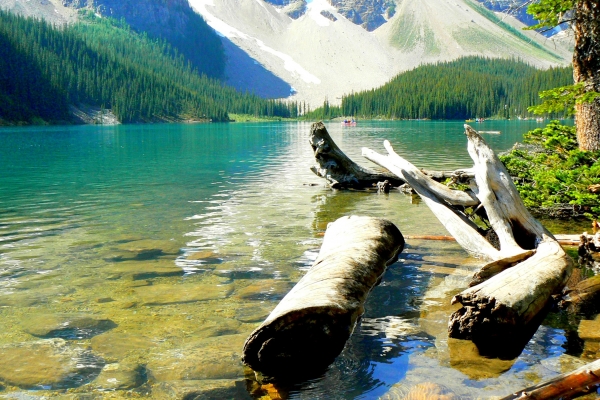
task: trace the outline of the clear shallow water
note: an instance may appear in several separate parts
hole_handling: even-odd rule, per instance
[[[345,215],[356,214],[390,218],[405,235],[447,233],[425,205],[401,193],[382,194],[330,191],[308,169],[313,163],[308,123],[150,125],[105,127],[55,127],[0,129],[0,360],[0,395],[34,389],[42,395],[66,389],[76,393],[134,390],[138,395],[177,398],[186,393],[224,387],[236,396],[352,399],[399,398],[417,383],[430,382],[443,385],[465,399],[503,395],[561,371],[562,365],[578,362],[565,354],[570,334],[556,324],[542,326],[518,359],[508,361],[483,359],[467,342],[448,340],[446,333],[450,297],[466,286],[468,273],[479,264],[453,243],[412,241],[370,295],[362,321],[337,361],[320,378],[292,385],[260,385],[239,362],[243,341],[302,275],[316,258],[327,223]],[[382,141],[389,138],[397,152],[421,168],[450,169],[470,166],[461,122],[363,122],[356,127],[327,126],[332,136],[351,158],[368,165],[359,154],[362,146],[383,151]],[[475,128],[502,131],[502,135],[484,135],[496,151],[508,150],[535,122],[488,121]],[[37,364],[46,355],[59,372],[51,374]]]

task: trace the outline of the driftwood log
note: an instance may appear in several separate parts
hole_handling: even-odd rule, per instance
[[[330,135],[322,122],[312,123],[309,140],[317,165],[311,166],[310,170],[319,177],[324,178],[329,186],[336,189],[365,189],[376,188],[380,191],[387,191],[379,189],[386,181],[390,187],[398,187],[406,183],[396,175],[387,171],[377,171],[361,166],[349,158],[337,145]],[[467,171],[444,171],[422,170],[424,174],[437,181],[451,179],[458,181],[473,176]]]
[[[458,195],[449,193],[450,189],[430,179],[410,163],[395,153],[389,142],[383,143],[389,155],[381,155],[369,149],[363,149],[363,155],[368,159],[386,168],[405,180],[423,199],[446,228],[466,251],[476,256],[488,259],[493,263],[484,268],[485,273],[477,277],[480,283],[455,296],[452,303],[460,302],[463,306],[450,317],[449,332],[451,337],[472,339],[509,334],[524,327],[538,315],[550,301],[552,295],[561,291],[567,281],[572,270],[572,263],[557,241],[526,209],[510,176],[496,155],[479,134],[469,126],[465,125],[469,153],[474,163],[470,171],[475,178],[470,181],[471,194]],[[465,214],[465,206],[476,206],[489,228],[486,232]]]
[[[322,369],[329,365],[342,350],[363,310],[363,305],[370,291],[379,281],[387,266],[395,261],[405,245],[403,236],[396,226],[387,220],[368,217],[351,216],[341,218],[328,226],[318,257],[307,273],[281,301],[268,317],[246,340],[243,352],[243,361],[253,369],[268,376],[279,377],[297,376]]]
[[[405,183],[395,175],[388,172],[380,172],[365,168],[357,164],[353,161],[338,147],[329,134],[325,126],[322,122],[312,124],[309,142],[313,150],[315,159],[318,164],[310,168],[313,173],[320,177],[325,179],[330,187],[335,188],[347,188],[360,189],[376,187],[379,182],[383,182],[387,180],[389,184],[396,187]]]
[[[539,384],[525,389],[504,398],[501,400],[513,400],[520,399],[535,400],[570,399],[595,390],[600,383],[600,359],[573,371],[571,373],[563,374]]]
[[[560,302],[560,306],[576,313],[583,313],[590,314],[600,312],[600,275],[596,275],[592,277],[581,281],[566,290]]]
[[[470,191],[453,190],[435,180],[396,153],[388,141],[383,142],[388,154],[383,155],[369,149],[363,149],[363,156],[386,169],[408,184],[423,200],[462,247],[470,254],[490,261],[476,277],[473,286],[454,297],[453,303],[459,302],[464,306],[451,316],[448,333],[453,337],[471,339],[510,334],[523,328],[545,309],[554,295],[561,291],[568,279],[572,270],[572,262],[555,239],[526,209],[510,176],[501,162],[479,134],[469,126],[465,125],[469,153],[474,163],[473,168],[456,171],[452,174],[455,178],[469,183]],[[361,177],[355,171],[359,168],[353,161],[349,173],[345,172],[346,164],[338,161],[344,159],[341,151],[329,137],[323,124],[314,124],[311,130],[311,141],[317,160],[336,167],[335,176],[340,177],[352,176],[349,180],[360,181]],[[329,180],[340,182],[341,178],[332,179],[331,167],[313,172]],[[320,141],[315,138],[328,138]],[[375,180],[385,179],[378,176]]]

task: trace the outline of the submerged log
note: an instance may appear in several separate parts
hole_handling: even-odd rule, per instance
[[[474,177],[470,182],[471,193],[453,191],[428,177],[408,161],[396,154],[388,141],[383,142],[388,154],[383,156],[369,149],[363,149],[363,156],[394,173],[404,180],[416,191],[462,247],[471,254],[494,262],[477,278],[480,283],[455,296],[452,303],[459,302],[464,306],[452,315],[449,324],[450,337],[474,339],[489,335],[501,335],[510,334],[526,325],[547,306],[553,295],[562,290],[572,270],[572,262],[554,238],[526,209],[508,172],[495,154],[476,131],[465,125],[469,153],[475,165],[465,175]],[[465,211],[465,206],[475,206],[490,228],[486,231],[473,222]]]
[[[560,306],[577,313],[585,313],[590,314],[600,312],[600,275],[597,275],[579,282],[571,288],[568,288],[560,302]]]
[[[542,399],[546,400],[557,399],[570,399],[592,391],[600,384],[600,359],[568,373],[560,375],[547,381],[525,389],[503,398],[502,400],[528,399],[533,400]]]
[[[317,371],[329,365],[342,350],[353,330],[358,318],[363,312],[363,305],[370,291],[379,281],[387,266],[395,261],[405,245],[403,236],[396,226],[387,220],[367,217],[350,216],[341,218],[328,226],[318,258],[308,272],[281,301],[268,317],[247,339],[243,351],[243,361],[253,369],[268,376],[281,377],[295,376]]]
[[[388,172],[379,172],[365,168],[357,164],[342,152],[333,140],[322,122],[312,124],[309,142],[314,152],[314,156],[318,164],[310,168],[313,173],[322,178],[326,179],[327,183],[333,188],[367,188],[376,187],[379,182],[387,181],[391,186],[398,186],[404,183],[403,181],[393,174]]]

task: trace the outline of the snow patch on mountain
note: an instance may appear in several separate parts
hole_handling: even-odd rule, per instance
[[[214,0],[189,0],[191,6],[202,15],[207,23],[221,35],[231,40],[238,38],[243,41],[250,42],[249,46],[256,47],[264,53],[273,55],[283,62],[283,66],[285,70],[290,72],[294,76],[298,76],[306,83],[318,84],[322,83],[320,79],[305,69],[288,54],[277,50],[269,46],[263,41],[250,35],[244,33],[228,24],[224,21],[211,14],[207,8],[206,5],[214,6]],[[266,9],[265,3],[260,0],[256,0],[260,6]]]

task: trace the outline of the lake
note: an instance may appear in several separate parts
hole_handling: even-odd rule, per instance
[[[262,383],[240,361],[243,342],[301,277],[316,259],[327,224],[342,216],[354,214],[388,218],[406,235],[448,234],[429,209],[416,198],[397,192],[382,194],[330,190],[308,169],[314,162],[308,139],[310,123],[187,124],[0,128],[0,398],[92,393],[119,396],[130,392],[141,397],[168,398],[361,399],[400,398],[417,385],[440,387],[463,399],[499,397],[580,365],[581,343],[571,328],[549,316],[516,360],[481,358],[471,342],[448,339],[446,331],[451,298],[467,285],[471,273],[481,264],[452,242],[409,240],[398,262],[391,265],[367,301],[365,314],[339,357],[321,377],[290,384]],[[326,124],[333,138],[353,160],[369,165],[359,154],[362,146],[383,152],[382,140],[390,139],[397,152],[419,167],[442,170],[470,167],[462,123],[421,121],[359,121],[358,127],[342,127],[337,123]],[[488,121],[473,127],[502,133],[484,136],[496,151],[507,151],[528,130],[539,125],[532,121]]]

